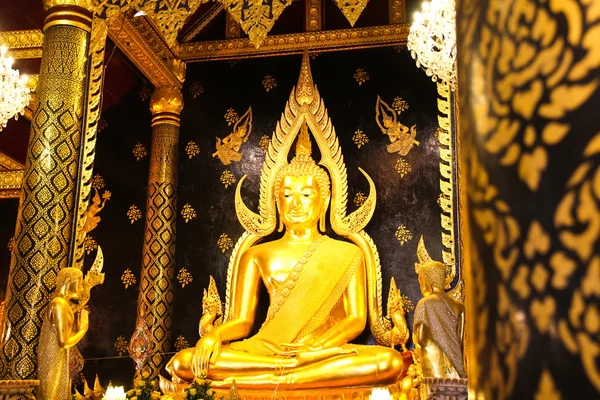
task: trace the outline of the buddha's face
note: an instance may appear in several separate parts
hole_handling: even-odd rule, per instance
[[[281,220],[287,229],[306,229],[311,228],[317,225],[319,220],[324,203],[317,180],[312,176],[303,176],[299,177],[285,176],[282,181],[278,202]]]
[[[428,278],[423,274],[419,274],[418,276],[419,286],[420,284],[420,289],[422,293],[425,297],[431,295],[433,291],[432,285],[431,284]]]

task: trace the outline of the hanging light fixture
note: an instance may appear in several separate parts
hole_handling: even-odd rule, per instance
[[[411,56],[416,60],[416,66],[424,69],[427,75],[431,77],[434,82],[440,82],[448,85],[453,92],[456,86],[456,38],[455,7],[454,0],[432,0],[422,4],[422,11],[415,14],[408,38],[408,48],[411,52]]]
[[[19,76],[19,71],[12,68],[13,60],[11,57],[6,57],[7,47],[2,45],[0,48],[0,132],[7,124],[8,120],[14,116],[17,120],[19,112],[22,115],[26,106],[30,103],[30,90],[26,85],[29,78],[25,75]]]

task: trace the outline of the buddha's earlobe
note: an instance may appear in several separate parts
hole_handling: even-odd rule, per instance
[[[281,216],[281,213],[279,212],[279,214],[278,218],[279,222],[278,225],[277,232],[282,232],[284,228],[283,220]],[[276,200],[276,206],[277,210],[280,211],[280,209],[279,203],[277,199]]]
[[[328,197],[322,202],[324,203],[322,208],[320,217],[319,222],[319,231],[323,233],[327,232],[326,231],[326,218],[327,210],[329,206],[330,198],[330,196],[326,196]]]

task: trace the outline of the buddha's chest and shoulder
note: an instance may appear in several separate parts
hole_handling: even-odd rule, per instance
[[[278,240],[261,244],[252,248],[252,258],[255,265],[259,270],[262,278],[268,291],[276,290],[287,278],[297,265],[301,259],[306,255],[312,265],[317,265],[324,268],[323,274],[327,273],[326,269],[335,267],[336,260],[340,260],[348,257],[348,255],[354,255],[359,252],[358,248],[353,244],[330,239],[326,239],[319,247],[317,251],[308,251],[312,243],[302,242],[293,242],[282,240]]]

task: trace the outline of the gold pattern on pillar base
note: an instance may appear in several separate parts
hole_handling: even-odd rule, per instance
[[[150,109],[153,115],[152,122],[152,126],[159,124],[169,124],[179,126],[180,119],[179,115],[183,107],[183,97],[180,89],[176,87],[163,86],[155,89],[150,101]]]
[[[7,295],[7,314],[12,327],[10,336],[2,349],[0,363],[6,366],[2,378],[24,379],[35,377],[36,371],[38,339],[42,322],[43,312],[53,292],[58,271],[70,264],[68,257],[74,216],[76,210],[75,197],[84,110],[89,34],[82,30],[71,26],[57,26],[49,28],[44,37],[44,55],[42,62],[27,158],[27,168],[23,177],[21,212],[17,222],[15,237],[15,250],[12,256]]]

